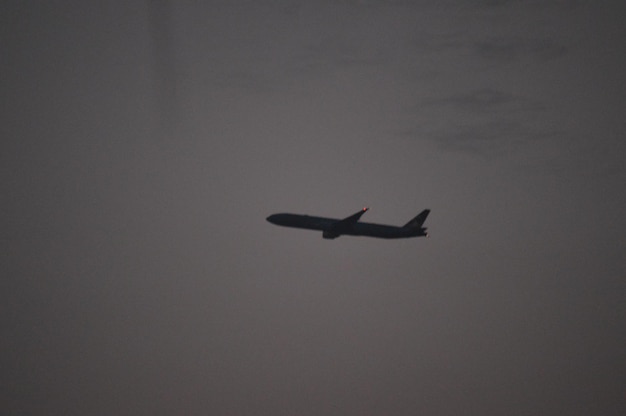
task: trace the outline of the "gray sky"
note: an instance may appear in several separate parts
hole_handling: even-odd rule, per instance
[[[626,34],[620,2],[562,1],[439,1],[161,2],[3,2],[0,11],[2,100],[0,174],[2,189],[0,399],[3,414],[392,415],[621,415],[626,414],[625,164]],[[264,217],[282,211],[342,218],[370,205],[364,221],[402,225],[426,207],[431,238],[393,241],[348,237],[327,241],[318,233],[272,226]]]

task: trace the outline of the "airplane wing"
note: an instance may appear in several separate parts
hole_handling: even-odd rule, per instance
[[[339,221],[336,225],[340,225],[340,224],[344,226],[353,224],[357,222],[363,214],[369,210],[368,206],[363,208],[363,209],[356,213]]]
[[[368,211],[369,208],[366,207],[356,213],[336,222],[332,225],[330,229],[324,232],[324,238],[335,238],[337,237],[347,230],[358,221],[363,214]]]

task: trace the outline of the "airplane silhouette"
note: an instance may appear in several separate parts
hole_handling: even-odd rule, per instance
[[[430,211],[428,208],[424,210],[410,221],[402,227],[369,223],[365,223],[359,222],[360,217],[370,209],[366,207],[356,213],[343,219],[335,219],[304,215],[285,213],[273,214],[266,218],[270,223],[282,226],[322,231],[322,235],[324,239],[334,239],[342,235],[365,236],[389,239],[405,238],[425,236],[428,237],[427,228],[422,227]]]

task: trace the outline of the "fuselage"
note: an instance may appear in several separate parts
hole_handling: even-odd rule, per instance
[[[401,227],[362,222],[358,222],[336,229],[342,220],[328,218],[296,214],[280,213],[267,217],[267,221],[277,225],[306,229],[324,231],[324,238],[334,238],[340,235],[366,236],[390,239],[428,236],[424,228],[418,227]]]

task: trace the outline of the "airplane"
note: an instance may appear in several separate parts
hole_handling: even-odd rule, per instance
[[[265,219],[271,223],[282,226],[322,231],[322,237],[325,239],[334,239],[342,235],[363,236],[391,239],[417,237],[423,236],[428,237],[427,228],[422,227],[430,211],[428,208],[424,210],[410,221],[402,227],[369,223],[358,222],[362,215],[370,209],[366,207],[356,213],[343,219],[335,219],[304,215],[285,213],[273,214]]]

